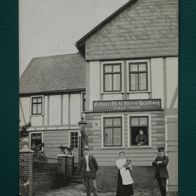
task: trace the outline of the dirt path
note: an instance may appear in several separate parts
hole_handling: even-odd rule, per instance
[[[83,185],[81,184],[70,184],[69,186],[58,189],[51,191],[43,193],[36,194],[36,196],[86,196],[86,194],[83,190]],[[142,192],[137,192],[133,195],[136,196],[159,196],[159,194],[154,194],[151,192],[152,193]],[[106,193],[98,193],[98,196],[115,196],[115,192],[108,192]]]
[[[82,190],[84,190],[84,186],[81,184],[69,184],[69,186],[54,190],[50,190],[49,192],[40,193],[35,195],[36,196],[86,196],[86,193]],[[151,192],[136,192],[135,191],[134,196],[160,196],[160,194]],[[98,192],[98,196],[116,196],[115,192],[110,192],[104,193]],[[167,196],[179,196],[176,194],[167,194]],[[92,193],[91,195],[93,195]]]

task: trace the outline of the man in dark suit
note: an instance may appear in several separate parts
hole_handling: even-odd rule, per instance
[[[96,160],[93,156],[89,154],[89,150],[88,146],[85,146],[83,150],[83,152],[84,156],[82,157],[80,161],[80,165],[79,169],[81,172],[82,176],[84,180],[84,184],[86,188],[87,196],[90,196],[91,190],[94,194],[94,196],[97,196],[96,178],[96,173],[98,169],[98,165]]]
[[[164,148],[162,147],[161,147],[157,149],[158,151],[158,155],[154,161],[152,163],[153,167],[154,165],[155,171],[155,179],[157,180],[161,193],[162,196],[166,196],[166,182],[169,177],[167,167],[167,163],[168,165],[169,160],[167,156],[165,156]]]

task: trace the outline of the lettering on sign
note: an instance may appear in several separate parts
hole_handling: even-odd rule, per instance
[[[124,100],[106,101],[94,101],[93,104],[93,111],[96,112],[104,112],[109,111],[107,112],[122,111],[148,111],[161,110],[161,99],[144,99],[140,100]]]

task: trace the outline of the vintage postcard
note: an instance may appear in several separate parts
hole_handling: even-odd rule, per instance
[[[72,1],[64,0],[19,0],[19,14],[20,90],[19,110],[20,114],[20,150],[19,154],[20,168],[20,196],[82,196],[86,195],[103,196],[160,196],[178,196],[178,76],[179,64],[178,44],[179,38],[178,25],[179,21],[178,14],[178,0],[76,0]]]

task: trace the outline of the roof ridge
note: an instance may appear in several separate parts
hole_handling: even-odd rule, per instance
[[[74,53],[62,54],[53,55],[41,56],[33,57],[32,60],[35,59],[48,58],[53,57],[66,56],[76,55],[80,55],[80,53],[78,52]]]

